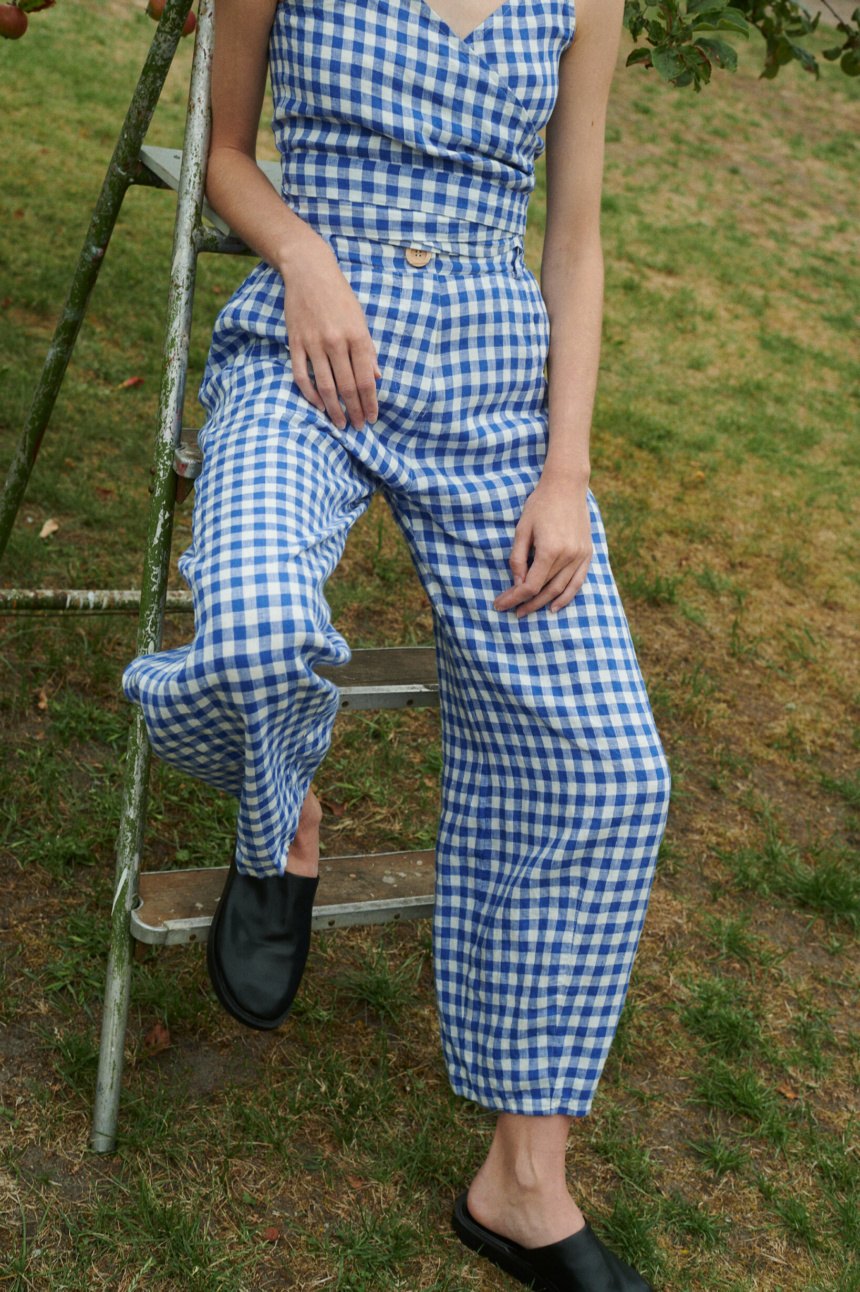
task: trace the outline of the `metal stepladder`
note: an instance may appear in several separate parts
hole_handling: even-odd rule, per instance
[[[213,0],[200,0],[183,150],[151,148],[143,142],[193,0],[167,0],[94,212],[70,289],[0,501],[0,556],[4,550],[123,199],[130,183],[176,190],[177,205],[147,539],[140,591],[0,589],[0,611],[37,611],[139,609],[137,654],[160,649],[165,610],[191,612],[190,593],[167,591],[174,506],[188,494],[203,464],[194,433],[181,430],[197,257],[202,252],[254,255],[204,203],[204,186],[210,123],[209,98],[213,34]],[[135,708],[130,728],[117,847],[114,894],[91,1147],[102,1154],[116,1147],[134,944],[172,945],[205,941],[228,868],[140,873],[151,754],[142,713]],[[313,921],[316,930],[425,917],[433,910],[434,853],[427,851],[323,859]],[[349,665],[318,670],[337,684],[343,710],[439,705],[434,648],[356,650]],[[279,165],[260,163],[279,188]]]

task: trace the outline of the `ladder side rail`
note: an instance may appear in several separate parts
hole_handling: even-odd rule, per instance
[[[161,644],[166,596],[176,479],[173,469],[173,455],[181,430],[196,263],[196,232],[200,225],[210,126],[209,93],[214,30],[213,0],[200,0],[176,218],[154,462],[155,468],[142,581],[137,647],[138,654],[155,652]],[[132,957],[131,912],[137,902],[151,754],[142,712],[136,709],[130,731],[117,850],[115,887],[91,1143],[92,1150],[103,1153],[115,1150],[130,991]]]
[[[139,171],[139,152],[156,106],[193,0],[167,0],[128,110],[87,231],[65,303],[35,391],[28,415],[12,458],[0,502],[0,560],[4,552],[23,498],[45,429],[49,421],[127,189]]]
[[[214,0],[200,0],[197,35],[191,75],[181,174],[177,198],[173,251],[167,307],[166,328],[147,540],[141,586],[141,612],[137,646],[139,654],[157,651],[161,646],[177,481],[173,460],[181,437],[198,249],[211,124],[210,101],[211,69],[214,40]]]

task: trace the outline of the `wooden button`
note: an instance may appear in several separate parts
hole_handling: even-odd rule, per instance
[[[405,257],[409,264],[415,267],[421,267],[427,264],[431,257],[431,251],[424,249],[410,247],[405,250]]]

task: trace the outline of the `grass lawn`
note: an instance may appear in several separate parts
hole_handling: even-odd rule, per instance
[[[603,366],[595,418],[593,483],[674,779],[673,809],[633,983],[593,1113],[570,1136],[569,1179],[595,1227],[665,1292],[860,1292],[860,641],[859,99],[860,87],[826,63],[819,84],[792,66],[775,83],[758,80],[758,47],[701,95],[669,90],[651,73],[619,67],[610,108],[604,211],[607,289]],[[87,1150],[127,710],[118,679],[135,646],[131,617],[6,617],[0,620],[0,868],[3,898],[0,1009],[0,1289],[315,1290],[499,1291],[514,1285],[459,1247],[448,1228],[449,1207],[486,1151],[492,1116],[450,1095],[439,1051],[427,924],[320,934],[294,1014],[276,1035],[249,1034],[216,1007],[199,948],[154,951],[135,966],[119,1152],[99,1159]],[[174,207],[170,193],[130,191],[0,575],[5,586],[133,587],[139,581]],[[0,103],[3,109],[0,271],[0,433],[4,468],[21,425],[108,158],[153,29],[133,0],[77,0],[33,19],[25,41],[0,44]],[[318,777],[327,853],[428,846],[434,837],[439,761],[437,714],[404,711],[345,717]],[[429,643],[430,612],[387,511],[376,503],[357,527],[329,591],[338,627],[355,646]],[[235,813],[232,802],[158,765],[154,772],[145,867],[226,863]],[[186,425],[203,420],[194,401],[215,314],[251,263],[210,257],[200,263]],[[191,48],[184,42],[149,138],[155,144],[179,144]],[[539,268],[543,174],[530,211],[529,262]],[[187,639],[188,617],[169,617],[166,645]],[[191,501],[178,511],[177,554],[189,539]],[[166,1049],[146,1041],[157,1023],[170,1033]],[[265,126],[260,152],[275,155]]]

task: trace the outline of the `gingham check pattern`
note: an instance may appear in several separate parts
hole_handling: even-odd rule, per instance
[[[303,217],[318,218],[337,232],[454,251],[463,244],[464,225],[475,240],[505,233],[524,235],[528,200],[534,186],[534,162],[545,146],[538,131],[547,123],[558,92],[558,58],[574,37],[574,0],[507,0],[465,40],[457,37],[423,0],[290,0],[277,6],[270,44],[275,137],[283,158],[283,190],[290,205]]]
[[[617,1022],[645,910],[668,800],[668,773],[607,556],[603,527],[591,498],[595,557],[581,594],[557,616],[545,609],[521,619],[493,611],[492,600],[510,584],[508,561],[515,525],[540,473],[546,442],[545,360],[549,334],[544,301],[516,242],[492,262],[435,255],[426,268],[412,269],[395,247],[329,234],[342,268],[364,308],[383,372],[376,425],[338,432],[304,400],[292,379],[276,272],[260,266],[221,313],[202,395],[210,416],[201,435],[205,467],[197,485],[192,546],[180,560],[195,600],[196,632],[190,646],[136,659],[123,676],[127,696],[143,706],[154,749],[163,759],[241,797],[238,858],[243,869],[265,875],[284,865],[303,797],[327,746],[337,705],[335,688],[314,673],[317,664],[346,662],[349,647],[332,626],[322,587],[340,556],[351,525],[381,488],[405,534],[434,612],[441,690],[444,753],[443,804],[438,846],[435,963],[443,1045],[454,1089],[488,1107],[526,1113],[587,1112]]]
[[[304,399],[292,379],[279,274],[259,264],[219,315],[200,396],[209,416],[200,438],[205,464],[196,489],[193,544],[180,561],[195,602],[195,636],[189,646],[133,660],[123,678],[127,698],[142,705],[153,747],[163,759],[240,798],[238,861],[243,870],[265,875],[283,868],[307,787],[328,746],[338,696],[314,668],[348,660],[349,647],[332,625],[322,587],[341,556],[348,531],[377,489],[383,491],[408,542],[434,612],[441,693],[444,763],[434,928],[435,970],[443,1046],[454,1090],[490,1108],[530,1114],[587,1113],[616,1026],[638,941],[668,804],[669,776],[609,563],[598,507],[589,494],[595,553],[583,590],[561,613],[497,614],[491,603],[510,583],[508,561],[516,522],[542,471],[547,433],[545,363],[550,327],[538,284],[522,262],[522,236],[539,135],[556,96],[558,55],[573,37],[573,8],[566,0],[510,0],[463,42],[420,0],[295,0],[278,6],[271,44],[275,131],[284,159],[286,199],[326,237],[365,311],[383,372],[375,425],[339,432]],[[424,269],[405,262],[403,244],[438,248]]]

